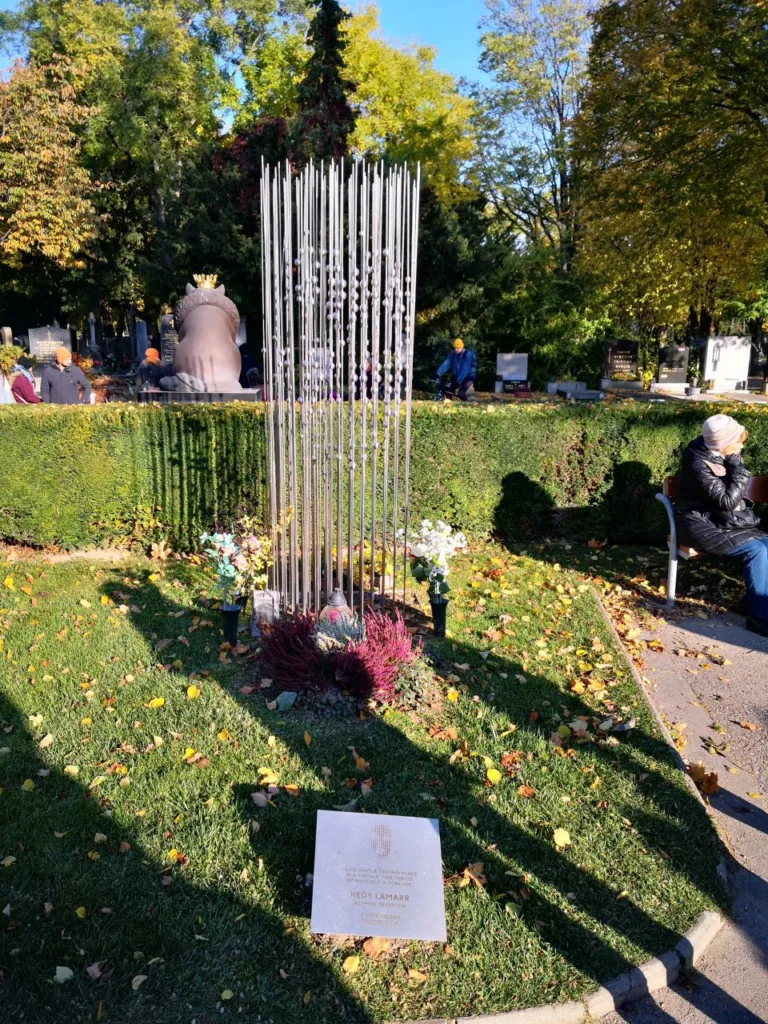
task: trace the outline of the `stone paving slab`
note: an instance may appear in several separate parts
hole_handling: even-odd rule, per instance
[[[733,855],[730,872],[731,921],[721,930],[694,969],[680,983],[625,1006],[603,1018],[605,1024],[764,1024],[768,1019],[768,640],[747,631],[740,616],[730,615],[708,619],[690,618],[670,621],[654,634],[664,645],[664,653],[646,651],[644,675],[648,697],[669,723],[686,723],[687,745],[682,754],[691,762],[701,761],[708,771],[717,771],[721,791],[710,800],[714,819]],[[709,753],[710,742],[731,744],[726,756]],[[679,651],[714,655],[700,660]],[[740,726],[742,720],[757,725],[755,732]]]

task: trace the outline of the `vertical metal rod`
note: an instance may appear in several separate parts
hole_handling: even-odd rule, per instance
[[[406,271],[406,319],[405,326],[407,346],[406,389],[406,414],[404,476],[404,526],[403,549],[404,566],[407,566],[409,517],[410,469],[410,450],[411,446],[414,339],[416,314],[416,286],[418,251],[418,232],[420,193],[420,165],[417,164],[415,181],[408,181],[410,193],[409,214],[410,220],[409,259]],[[403,601],[406,602],[407,574],[403,586]]]

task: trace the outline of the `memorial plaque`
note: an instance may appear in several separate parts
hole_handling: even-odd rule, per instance
[[[437,819],[327,811],[318,811],[317,821],[311,932],[445,942],[447,937],[445,917],[441,849]]]
[[[66,347],[71,353],[72,349],[71,335],[68,328],[62,328],[55,326],[47,326],[28,330],[30,356],[35,356],[40,363],[53,363],[55,359],[55,350],[59,347]]]
[[[663,384],[685,384],[687,380],[687,373],[690,349],[686,347],[668,346],[660,349],[659,358],[658,383]]]
[[[0,330],[0,344],[4,347],[11,347],[13,344],[13,335],[10,327],[2,327]]]
[[[605,378],[637,377],[638,342],[625,340],[613,340],[606,343],[604,374]]]

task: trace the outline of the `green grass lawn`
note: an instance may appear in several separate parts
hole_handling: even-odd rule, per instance
[[[310,713],[269,711],[275,688],[261,688],[255,655],[222,653],[216,612],[200,605],[202,574],[187,562],[47,565],[40,561],[0,566],[0,903],[0,1001],[7,1021],[206,1024],[223,1016],[273,1024],[381,1021],[481,1013],[573,998],[673,945],[700,913],[722,899],[716,880],[717,842],[707,816],[685,785],[578,572],[489,545],[456,565],[447,640],[427,644],[442,681],[420,714],[392,711],[359,719],[321,720]],[[361,954],[360,943],[320,941],[308,933],[316,810],[343,806],[357,798],[356,813],[428,816],[440,819],[449,945],[399,943],[378,962]],[[249,795],[257,789],[259,769],[269,769],[299,795],[282,790],[270,806],[259,810]],[[636,721],[632,731],[596,742],[596,725],[609,714]],[[480,861],[485,884],[460,886],[455,876]],[[360,951],[360,971],[346,974],[341,965]],[[366,798],[350,786],[369,776],[374,782]],[[551,738],[558,728],[571,734],[559,752]],[[52,981],[58,966],[74,972],[63,985]],[[586,719],[586,739],[564,725]],[[556,829],[567,830],[571,845],[555,846]],[[371,766],[358,769],[351,748]]]

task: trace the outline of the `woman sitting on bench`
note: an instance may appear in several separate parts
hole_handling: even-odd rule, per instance
[[[741,561],[746,590],[747,628],[768,637],[768,535],[760,529],[760,521],[745,498],[751,476],[743,463],[741,454],[748,432],[732,417],[718,413],[704,422],[701,435],[689,444],[684,452],[675,505],[675,518],[680,541],[700,552],[737,558]]]

